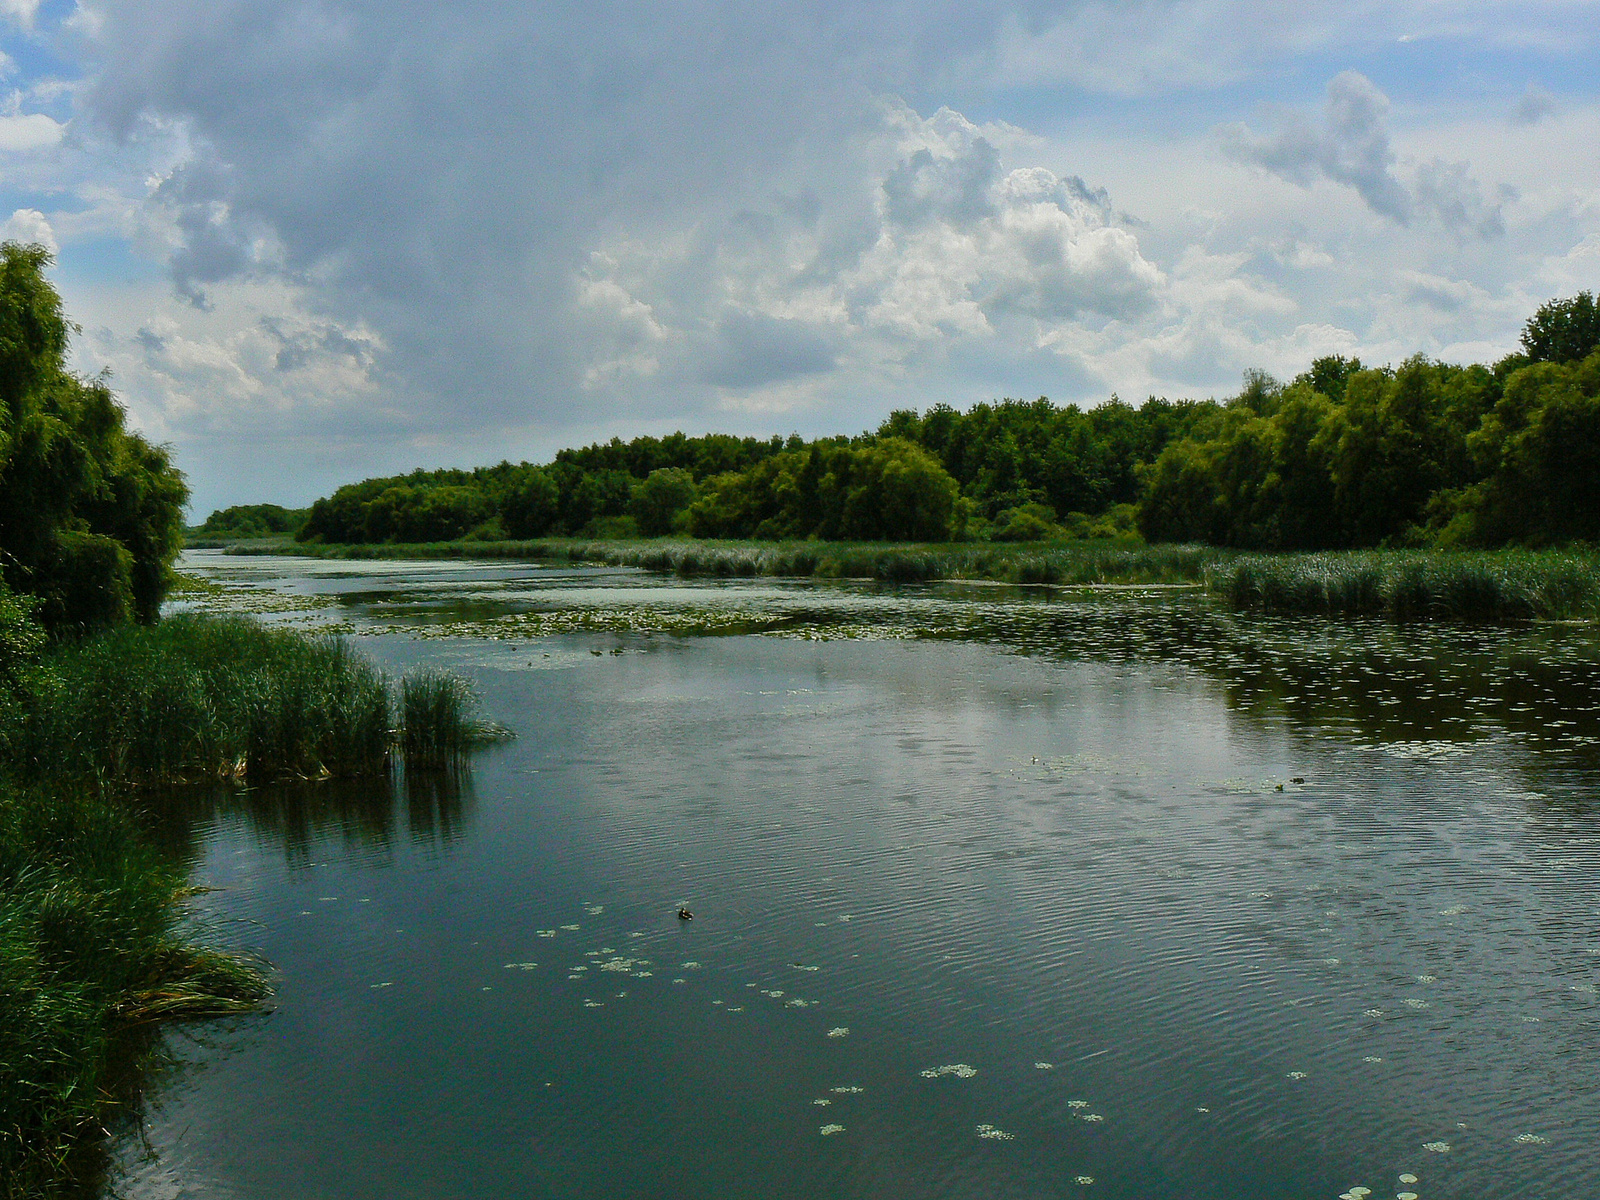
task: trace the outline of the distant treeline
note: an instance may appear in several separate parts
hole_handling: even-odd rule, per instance
[[[552,462],[413,473],[348,485],[314,504],[295,534],[300,540],[330,543],[427,542],[556,536],[655,536],[672,533],[711,538],[937,541],[1117,537],[1278,550],[1410,545],[1538,545],[1600,540],[1600,314],[1590,293],[1545,304],[1525,326],[1521,351],[1491,366],[1454,366],[1417,356],[1395,367],[1367,368],[1358,359],[1326,356],[1286,383],[1254,371],[1230,400],[1112,402],[1086,411],[1040,399],[894,412],[877,430],[851,438],[644,437],[560,451]],[[203,529],[218,531],[295,520],[292,510],[254,506],[214,513]]]

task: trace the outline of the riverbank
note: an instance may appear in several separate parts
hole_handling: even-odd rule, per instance
[[[155,846],[144,828],[145,789],[198,781],[358,776],[448,766],[495,732],[475,719],[465,686],[451,675],[422,674],[395,684],[341,642],[265,629],[248,620],[185,615],[149,627],[127,626],[46,648],[39,637],[8,638],[0,698],[0,1158],[0,1198],[44,1197],[94,1177],[102,1129],[138,1101],[138,1061],[151,1052],[155,1023],[254,1011],[270,992],[265,966],[249,956],[213,947],[187,914],[190,885],[183,866]]]
[[[235,542],[219,548],[240,555],[283,554],[354,560],[467,558],[604,564],[692,576],[844,578],[899,582],[974,580],[1063,586],[1189,584],[1239,610],[1416,619],[1503,620],[1600,620],[1600,553],[1589,549],[1468,551],[1384,550],[1256,554],[1190,544],[1149,546],[1103,539],[1070,542],[920,544],[655,540],[610,541],[569,539],[327,545],[276,538]]]

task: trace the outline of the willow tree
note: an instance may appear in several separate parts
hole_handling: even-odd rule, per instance
[[[102,378],[86,379],[67,369],[66,355],[74,326],[64,317],[60,296],[44,275],[53,258],[42,246],[0,243],[0,576],[12,590],[37,597],[37,616],[51,629],[89,628],[129,619],[153,622],[170,580],[171,564],[181,546],[186,485],[166,452],[127,428],[125,411]]]

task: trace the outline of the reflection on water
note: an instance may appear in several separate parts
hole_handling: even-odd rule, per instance
[[[250,787],[188,787],[157,797],[150,802],[158,838],[193,862],[204,856],[196,841],[202,831],[224,821],[253,837],[257,842],[281,849],[288,863],[304,865],[322,848],[335,845],[364,857],[383,854],[399,839],[407,839],[419,846],[443,849],[464,835],[475,803],[471,770],[441,770],[400,772],[376,779],[332,779],[280,782]]]
[[[278,1007],[169,1087],[146,1132],[156,1157],[126,1153],[125,1196],[729,1196],[1584,1197],[1600,1194],[1594,1049],[1600,1029],[1600,797],[1595,632],[1587,627],[1471,628],[1235,618],[1186,593],[1107,597],[1040,590],[685,583],[620,572],[440,564],[301,564],[278,561],[240,567],[250,606],[292,623],[341,622],[392,668],[423,662],[464,670],[519,739],[478,759],[472,774],[356,789],[328,783],[185,798],[177,822],[201,883],[200,915],[277,965]],[[770,636],[687,636],[739,627]],[[334,606],[277,601],[340,595]]]

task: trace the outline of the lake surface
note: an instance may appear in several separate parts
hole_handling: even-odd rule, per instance
[[[349,634],[388,670],[443,666],[472,678],[486,714],[517,732],[461,774],[175,796],[169,834],[210,892],[195,903],[220,938],[270,959],[278,990],[271,1014],[183,1033],[140,1136],[123,1141],[118,1194],[132,1198],[869,1197],[1295,1198],[1352,1196],[1590,1198],[1600,1194],[1600,635],[1586,626],[1473,627],[1237,617],[1190,593],[679,580],[628,571],[515,564],[326,562],[188,554],[185,567],[225,586],[202,604]]]

